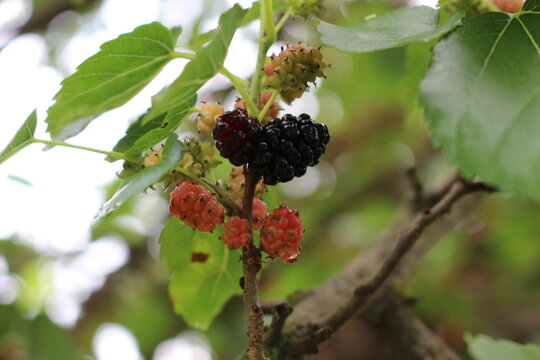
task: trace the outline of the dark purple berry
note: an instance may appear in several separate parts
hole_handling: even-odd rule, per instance
[[[281,118],[276,118],[270,121],[263,129],[260,141],[253,149],[248,164],[249,168],[255,173],[263,177],[264,181],[267,185],[274,185],[280,182],[286,182],[305,174],[308,166],[313,166],[317,164],[330,138],[326,125],[314,122],[308,114],[301,114],[298,118],[287,113]]]
[[[216,125],[213,131],[213,136],[216,141],[216,146],[222,156],[228,159],[233,164],[239,166],[247,163],[254,146],[258,143],[262,133],[262,125],[256,119],[252,117],[243,109],[236,109],[224,113],[218,117]]]

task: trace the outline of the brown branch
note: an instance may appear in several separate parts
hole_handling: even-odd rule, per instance
[[[266,334],[265,342],[266,346],[272,347],[278,345],[281,339],[283,329],[286,320],[288,316],[292,313],[293,309],[291,306],[286,303],[282,303],[275,306],[272,310],[272,321],[270,325]]]
[[[356,289],[342,306],[337,307],[337,311],[326,315],[323,321],[316,322],[323,329],[331,329],[331,333],[336,331],[359,310],[364,308],[367,303],[397,268],[401,260],[416,242],[427,227],[440,217],[449,212],[453,205],[464,195],[477,191],[493,192],[494,189],[482,183],[468,183],[458,178],[446,194],[433,207],[428,208],[418,215],[406,229],[400,233],[391,252],[385,256],[382,264],[371,278],[371,279],[356,287]],[[321,340],[327,340],[322,337],[314,337],[310,332],[295,340],[283,350],[286,354],[312,353]],[[349,280],[349,284],[354,280],[349,273],[345,277]],[[375,255],[381,257],[375,253],[386,250],[379,248],[374,248]]]
[[[378,294],[376,298],[367,305],[365,311],[360,315],[352,318],[334,335],[320,346],[320,354],[312,358],[318,360],[326,359],[330,353],[334,359],[345,359],[410,360],[460,360],[458,356],[443,342],[439,336],[424,325],[414,313],[415,300],[403,295],[394,286],[385,286]],[[355,350],[351,357],[351,349]]]
[[[413,194],[412,205],[414,210],[420,210],[423,206],[424,200],[423,187],[418,175],[417,169],[413,166],[406,170],[407,180],[409,181],[411,189]]]
[[[263,310],[260,304],[257,274],[260,271],[262,262],[260,249],[255,246],[253,242],[253,229],[251,221],[252,208],[256,185],[261,178],[251,173],[244,165],[245,185],[245,189],[241,217],[247,219],[249,223],[249,242],[247,246],[242,248],[242,255],[244,279],[244,298],[247,323],[248,347],[246,353],[249,360],[266,360],[263,349],[264,339],[264,317]]]

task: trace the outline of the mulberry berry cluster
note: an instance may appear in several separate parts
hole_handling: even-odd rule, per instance
[[[246,219],[235,216],[230,219],[224,224],[224,228],[222,238],[228,249],[235,250],[248,245],[249,239],[249,224]]]
[[[319,161],[320,156],[324,153],[330,138],[326,125],[314,122],[308,114],[302,114],[298,117],[288,114],[270,121],[264,128],[242,109],[237,109],[233,111],[224,113],[218,120],[214,133],[217,146],[223,156],[227,158],[235,165],[248,164],[249,169],[257,175],[262,176],[266,185],[274,185],[280,182],[286,182],[305,174],[307,167],[316,165]],[[256,126],[254,122],[260,126]]]
[[[299,255],[301,249],[300,245],[303,235],[302,223],[298,211],[289,209],[287,206],[282,205],[274,210],[266,219],[262,228],[260,240],[262,249],[272,258],[278,257],[284,262],[289,264],[295,262]]]
[[[224,208],[218,204],[217,200],[209,191],[204,189],[201,185],[193,182],[184,181],[173,190],[171,194],[169,209],[170,214],[177,217],[183,222],[191,227],[195,230],[206,232],[213,231],[215,227],[223,222],[224,218]]]
[[[197,118],[197,126],[199,130],[206,133],[211,134],[216,124],[217,119],[220,115],[224,113],[224,107],[217,103],[206,103],[201,107],[201,111]]]
[[[217,124],[213,131],[213,136],[216,141],[216,145],[222,156],[228,159],[233,164],[238,166],[247,163],[253,146],[258,142],[262,132],[262,125],[253,117],[249,116],[246,110],[237,108],[237,109],[223,113],[217,120]]]
[[[324,71],[328,66],[324,60],[320,51],[316,48],[298,44],[283,49],[278,55],[272,55],[270,58],[270,63],[264,67],[264,71],[267,77],[267,86],[280,90],[280,95],[285,102],[290,103],[295,99],[300,97],[309,87],[308,82],[314,83],[318,77],[324,77]]]
[[[316,165],[319,161],[320,156],[324,153],[330,138],[326,125],[314,122],[308,114],[301,114],[298,118],[287,113],[281,118],[274,119],[264,127],[261,139],[253,151],[249,165],[250,170],[259,175],[264,177],[264,182],[268,185],[274,185],[279,182],[285,182],[305,174],[307,167]]]
[[[247,220],[236,216],[229,219],[224,225],[224,229],[222,239],[229,249],[234,250],[244,246],[247,246],[249,241],[249,224]],[[259,230],[263,225],[267,217],[268,206],[261,200],[256,197],[253,202],[252,217],[253,230]]]

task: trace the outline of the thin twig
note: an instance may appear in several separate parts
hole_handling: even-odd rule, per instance
[[[233,200],[229,195],[220,185],[216,183],[216,184],[212,183],[204,178],[198,178],[206,187],[215,192],[219,199],[221,203],[227,210],[232,216],[239,216],[242,211],[240,207]]]
[[[242,255],[244,279],[244,298],[247,323],[248,347],[246,353],[249,360],[266,360],[263,349],[264,339],[264,317],[263,310],[259,301],[259,294],[257,274],[261,268],[261,251],[253,244],[253,229],[251,221],[252,208],[256,185],[261,178],[253,174],[244,165],[245,187],[241,216],[249,221],[249,242],[247,246],[242,248]]]
[[[317,351],[317,346],[325,341],[331,336],[334,331],[328,327],[323,327],[310,334],[299,339],[290,345],[287,349],[286,353],[288,358],[293,358],[297,359],[302,357],[302,355],[316,353]]]
[[[406,172],[407,178],[410,184],[413,193],[412,206],[415,211],[420,210],[423,206],[424,200],[423,191],[423,187],[421,182],[418,176],[418,172],[414,166],[411,166]]]
[[[281,303],[274,307],[272,311],[272,321],[267,331],[265,340],[265,344],[270,347],[278,345],[281,340],[282,332],[285,322],[288,316],[292,313],[293,309],[289,304],[285,303]]]
[[[372,278],[364,284],[355,289],[354,294],[344,306],[336,311],[321,327],[323,329],[330,329],[332,334],[336,331],[349,319],[356,313],[362,309],[384,283],[397,267],[400,261],[412,247],[426,228],[435,221],[450,211],[453,205],[461,198],[467,194],[478,191],[492,192],[497,190],[483,183],[468,183],[461,179],[455,180],[447,193],[434,205],[430,208],[426,208],[422,213],[418,215],[406,229],[399,234],[394,246]],[[312,352],[314,347],[324,340],[317,342],[321,337],[314,338],[313,334],[309,334],[291,343],[287,350],[287,354],[292,354],[293,348],[295,354]]]

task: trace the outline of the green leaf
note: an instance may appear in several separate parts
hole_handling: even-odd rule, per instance
[[[162,124],[165,117],[165,114],[156,118],[144,125],[141,124],[141,121],[144,115],[144,113],[136,120],[130,124],[127,130],[125,135],[120,139],[114,147],[112,151],[123,153],[130,149],[135,143],[139,139],[149,132],[157,128]],[[107,158],[111,161],[116,161],[118,158]]]
[[[403,84],[404,106],[406,120],[421,119],[422,111],[418,103],[418,99],[420,94],[420,83],[428,69],[431,61],[432,53],[432,49],[436,40],[433,40],[429,42],[418,42],[410,44],[406,49],[405,71],[405,75],[403,78]]]
[[[403,7],[368,20],[346,27],[334,25],[320,20],[317,30],[322,34],[321,40],[324,44],[335,47],[341,50],[361,53],[403,46],[413,42],[421,41],[426,42],[441,36],[455,28],[460,22],[465,10],[458,11],[442,25],[438,27],[438,11],[428,6],[417,6],[415,7]]]
[[[143,119],[141,124],[143,125],[166,112],[167,114],[165,121],[169,121],[171,117],[177,117],[181,112],[179,109],[187,100],[192,98],[196,91],[218,72],[223,65],[227,52],[228,48],[233,36],[246,12],[247,11],[236,5],[221,15],[215,36],[210,43],[196,54],[195,58],[188,63],[178,78],[163,92],[159,93],[159,98],[154,98],[152,107]]]
[[[107,215],[133,196],[144,191],[150,186],[158,182],[162,176],[168,173],[177,165],[181,158],[182,148],[181,144],[178,140],[177,135],[173,133],[169,135],[164,147],[163,158],[161,162],[153,166],[145,168],[141,171],[123,181],[116,193],[102,206],[97,215],[95,221],[97,222]]]
[[[19,129],[8,145],[0,153],[0,165],[4,162],[9,158],[25,147],[33,143],[34,141],[34,135],[37,121],[36,110],[34,110],[28,117]]]
[[[166,138],[179,126],[182,121],[189,113],[190,108],[194,106],[197,98],[196,93],[193,97],[185,99],[183,101],[179,106],[174,109],[174,113],[170,111],[163,121],[160,126],[148,132],[134,142],[136,143],[125,152],[126,156],[133,156],[138,154]],[[149,123],[155,123],[155,119],[154,119]],[[164,114],[157,117],[162,118]]]
[[[170,29],[171,35],[173,42],[173,48],[175,44],[176,46],[177,41],[183,30],[184,29],[180,26],[175,26]]]
[[[507,340],[495,340],[485,335],[472,335],[468,334],[464,337],[468,345],[468,351],[474,360],[540,360],[540,347],[530,344],[523,345]]]
[[[49,108],[47,120],[48,130],[54,138],[65,139],[82,131],[90,121],[104,112],[124,104],[145,87],[162,68],[168,62],[173,59],[172,54],[174,46],[173,37],[170,30],[159,23],[155,22],[135,28],[133,32],[121,35],[117,38],[101,45],[100,51],[80,64],[75,73],[64,80],[61,89],[55,96],[56,102]]]
[[[165,114],[162,114],[143,125],[142,123],[143,115],[138,120],[131,124],[127,131],[125,136],[120,140],[114,148],[114,151],[124,152],[127,157],[135,156],[146,150],[169,136],[181,123],[184,118],[189,114],[189,110],[195,105],[197,97],[195,96],[185,99],[183,103],[176,108],[174,116],[170,116],[165,119]]]
[[[432,64],[421,85],[421,102],[425,109],[425,119],[428,124],[433,142],[441,147],[451,162],[458,165],[464,175],[470,177],[478,175],[485,181],[492,183],[502,190],[510,190],[540,199],[540,144],[536,136],[540,131],[540,46],[540,12],[522,12],[512,16],[502,13],[488,13],[472,17],[435,47]],[[540,8],[540,2],[527,1],[525,8]]]
[[[170,296],[174,304],[175,311],[180,314],[190,326],[205,330],[210,326],[213,320],[220,312],[224,305],[233,295],[242,293],[238,282],[242,274],[242,268],[238,251],[229,251],[222,241],[218,240],[218,229],[213,233],[196,232],[182,223],[176,217],[172,217],[166,222],[160,238],[161,247],[160,256],[167,266],[172,275],[169,287]],[[204,262],[191,260],[194,253],[209,255]]]
[[[527,0],[524,5],[522,10],[525,11],[534,11],[538,12],[540,9],[540,1],[538,0]]]

